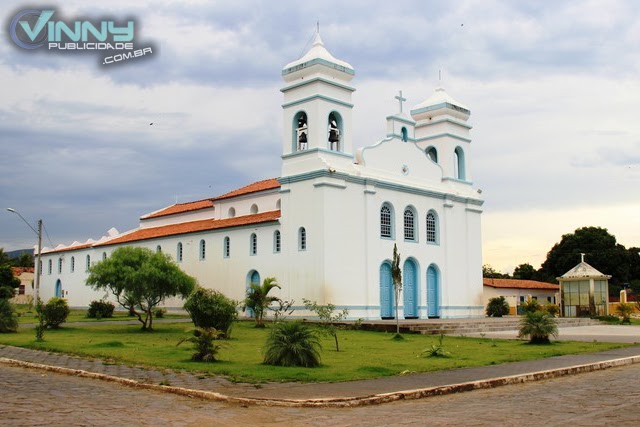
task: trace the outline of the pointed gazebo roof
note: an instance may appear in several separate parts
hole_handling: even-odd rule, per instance
[[[559,280],[583,279],[592,278],[610,279],[612,277],[610,275],[606,275],[602,273],[584,261],[584,254],[581,254],[581,262],[563,275],[557,278]]]
[[[412,108],[410,112],[414,120],[418,121],[427,117],[428,117],[445,112],[445,111],[466,120],[470,114],[469,108],[464,104],[456,100],[448,94],[442,86],[440,86],[435,89],[434,93],[421,103]]]

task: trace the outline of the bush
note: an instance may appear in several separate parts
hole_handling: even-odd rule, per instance
[[[115,307],[113,303],[102,300],[98,301],[94,300],[90,304],[87,314],[87,318],[94,318],[98,319],[105,318],[112,318]]]
[[[164,316],[167,312],[168,311],[164,308],[156,308],[154,311],[154,316],[157,318],[164,318]]]
[[[229,338],[232,326],[237,317],[237,313],[236,308],[238,304],[237,302],[228,298],[218,291],[198,287],[188,298],[184,305],[184,309],[189,313],[196,327],[205,328],[203,329],[213,328],[222,333],[224,338]]]
[[[42,313],[46,327],[54,328],[55,329],[59,328],[60,324],[64,323],[70,313],[70,310],[67,303],[65,299],[57,298],[52,298],[43,306]]]
[[[537,312],[541,310],[541,307],[538,301],[534,299],[529,300],[531,301],[526,301],[521,304],[523,310],[525,314],[528,313],[533,313]]]
[[[179,345],[185,341],[193,343],[196,351],[192,355],[191,359],[194,361],[211,362],[217,361],[216,357],[222,345],[214,342],[222,337],[222,332],[217,330],[214,328],[209,328],[207,329],[197,329],[192,332],[194,336],[180,341],[177,345]]]
[[[615,313],[620,317],[620,322],[623,324],[631,324],[630,320],[631,316],[635,311],[634,305],[631,303],[619,303],[616,307]]]
[[[534,312],[527,312],[520,322],[520,327],[518,337],[530,337],[529,343],[534,344],[550,344],[549,336],[557,337],[558,333],[557,320],[546,313],[539,311]]]
[[[276,323],[270,331],[265,347],[264,364],[280,366],[316,367],[320,365],[320,343],[315,331],[300,321],[282,322]]]
[[[510,307],[504,296],[499,297],[491,298],[487,304],[486,313],[487,317],[501,317],[509,314]]]
[[[17,314],[13,305],[6,299],[0,299],[0,333],[9,332],[16,332],[18,327],[18,323]]]

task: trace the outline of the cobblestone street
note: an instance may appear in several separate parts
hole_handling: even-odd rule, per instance
[[[638,415],[635,409],[640,402],[640,364],[543,381],[418,400],[356,408],[323,408],[240,407],[145,390],[138,390],[110,383],[0,365],[0,381],[2,385],[0,401],[0,424],[10,426],[100,426],[123,425],[150,426],[241,426],[251,425],[280,426],[285,425],[326,426],[344,425],[359,426],[389,425],[546,426],[574,425],[585,426],[618,425],[638,425]]]

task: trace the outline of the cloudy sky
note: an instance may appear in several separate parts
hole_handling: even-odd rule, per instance
[[[136,227],[140,215],[171,204],[213,196],[260,179],[280,176],[282,66],[302,55],[319,20],[324,44],[335,56],[355,66],[354,148],[374,143],[384,137],[386,116],[397,111],[396,91],[402,90],[411,107],[425,100],[438,84],[439,70],[448,93],[470,107],[473,143],[469,162],[475,187],[484,190],[483,245],[484,262],[505,273],[524,261],[538,267],[553,244],[580,226],[605,226],[625,247],[640,245],[640,2],[630,1],[393,1],[119,1],[77,1],[58,2],[55,17],[69,21],[84,18],[136,19],[135,46],[152,47],[153,53],[121,65],[101,65],[103,54],[51,53],[42,48],[28,51],[15,46],[9,35],[10,19],[28,6],[38,8],[38,2],[2,1],[0,47],[0,208],[14,207],[31,222],[41,217],[53,244],[101,238],[111,226],[123,231]],[[0,247],[10,250],[33,246],[36,237],[16,216],[0,212]]]

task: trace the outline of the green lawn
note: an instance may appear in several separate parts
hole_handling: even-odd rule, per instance
[[[573,342],[556,342],[550,345],[534,346],[520,341],[449,337],[444,338],[444,349],[452,354],[450,358],[431,358],[419,357],[422,351],[438,341],[437,336],[405,335],[405,341],[393,341],[390,333],[362,331],[343,331],[339,333],[341,351],[336,353],[332,338],[322,338],[322,366],[318,368],[287,368],[262,365],[262,349],[268,330],[254,328],[251,322],[239,322],[234,325],[231,338],[219,354],[220,362],[207,364],[190,361],[191,344],[187,343],[177,346],[178,341],[190,335],[193,325],[189,323],[156,324],[154,333],[142,332],[138,325],[111,325],[91,324],[46,331],[44,343],[35,342],[33,327],[21,327],[18,333],[0,334],[0,343],[105,359],[109,363],[120,363],[201,371],[205,374],[224,375],[235,381],[261,382],[268,381],[343,381],[390,376],[413,372],[423,372],[535,359],[566,354],[591,352],[626,346],[624,344]]]
[[[113,317],[109,318],[96,319],[94,318],[86,318],[87,310],[71,310],[69,317],[67,318],[67,322],[94,322],[116,321],[137,320],[137,318],[128,316],[128,313],[121,311],[115,311]],[[18,320],[19,324],[36,324],[38,321],[35,315],[35,309],[30,309],[25,306],[19,306],[17,311],[18,311],[19,316]],[[189,316],[185,314],[165,314],[163,318],[189,318]]]

